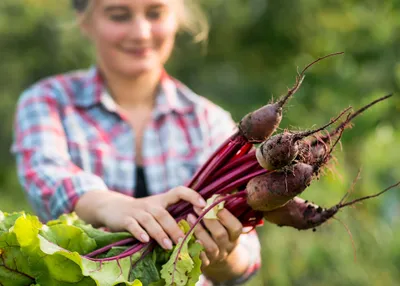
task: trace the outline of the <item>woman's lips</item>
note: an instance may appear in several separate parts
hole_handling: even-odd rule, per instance
[[[151,48],[145,47],[141,48],[137,48],[123,49],[123,51],[136,57],[145,57],[149,55],[151,51]]]

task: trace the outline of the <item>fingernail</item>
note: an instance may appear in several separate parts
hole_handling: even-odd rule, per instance
[[[163,243],[165,247],[166,248],[170,250],[171,248],[172,250],[172,241],[170,239],[166,238],[164,240],[163,238]]]
[[[143,242],[148,242],[149,240],[149,236],[147,234],[143,233],[140,235],[140,239],[141,238]]]
[[[188,217],[188,221],[192,224],[194,224],[196,220],[194,216],[191,214],[189,214]]]
[[[199,207],[203,207],[203,209],[206,205],[206,201],[202,198],[200,198],[199,201]]]

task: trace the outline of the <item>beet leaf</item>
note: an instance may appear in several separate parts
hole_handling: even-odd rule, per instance
[[[174,249],[169,261],[163,265],[161,272],[161,277],[166,281],[166,285],[185,286],[195,286],[196,282],[198,281],[201,274],[201,263],[200,254],[203,248],[195,239],[192,232],[190,233],[188,238],[184,241],[180,241]],[[189,224],[184,220],[180,220],[179,225],[185,234],[189,233],[190,228]]]

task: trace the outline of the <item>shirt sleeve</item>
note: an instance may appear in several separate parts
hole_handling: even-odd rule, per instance
[[[208,285],[219,286],[231,286],[242,285],[255,275],[260,268],[261,264],[260,242],[256,231],[253,230],[246,234],[242,234],[240,237],[239,243],[247,250],[249,259],[249,264],[244,274],[240,277],[231,281],[226,281],[226,282],[217,284],[210,281],[204,281],[202,286]],[[237,125],[234,121],[229,113],[222,109],[209,112],[210,139],[210,143],[212,151],[216,150],[222,143],[237,131]]]
[[[73,211],[74,206],[81,195],[88,191],[95,190],[108,190],[102,179],[96,175],[85,172],[72,163],[69,155],[66,136],[61,119],[60,105],[52,89],[41,87],[33,87],[23,92],[17,104],[14,127],[14,141],[10,151],[15,155],[19,180],[35,212],[42,221],[46,221],[57,218],[61,214]]]

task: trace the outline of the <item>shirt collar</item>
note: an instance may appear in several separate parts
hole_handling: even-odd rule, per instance
[[[193,92],[177,80],[173,78],[164,71],[161,77],[159,86],[156,98],[155,109],[155,115],[159,116],[175,112],[179,114],[185,114],[192,111],[194,107],[195,99]]]
[[[184,114],[192,111],[196,100],[196,94],[187,87],[184,84],[173,78],[164,70],[161,77],[156,97],[154,114],[156,117],[175,112],[179,114]],[[94,66],[89,69],[84,77],[83,84],[83,95],[75,97],[75,104],[80,107],[87,108],[91,107],[97,104],[103,104],[108,110],[113,111],[117,110],[117,106],[115,101],[109,94],[105,85],[104,79],[97,67]]]
[[[97,68],[93,66],[84,74],[82,82],[82,86],[78,87],[80,89],[74,96],[74,104],[80,107],[84,108],[88,108],[99,103],[100,103],[105,87],[103,78]]]

